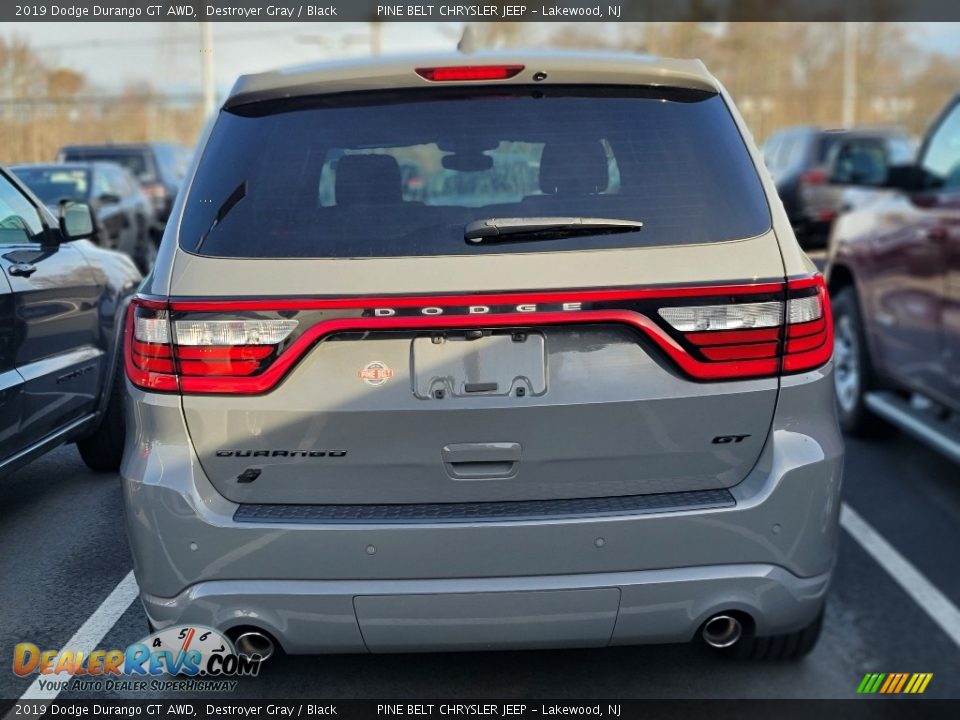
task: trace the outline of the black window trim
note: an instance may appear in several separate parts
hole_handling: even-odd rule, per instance
[[[941,111],[925,135],[920,148],[916,156],[916,165],[924,178],[924,184],[926,177],[925,166],[926,156],[933,138],[951,116],[956,109],[960,108],[960,94],[952,98]],[[926,189],[945,194],[960,194],[960,187],[943,189],[939,188],[926,188]]]
[[[43,203],[15,176],[4,167],[0,167],[0,175],[17,191],[24,197],[37,213],[43,228],[43,237],[39,243],[34,241],[26,243],[14,243],[4,247],[23,246],[35,246],[48,247],[52,245],[59,245],[60,241],[59,232],[59,227],[51,225],[52,216]]]

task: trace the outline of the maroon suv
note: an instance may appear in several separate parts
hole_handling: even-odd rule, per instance
[[[916,164],[885,167],[886,181],[852,212],[837,220],[833,232],[827,275],[835,317],[835,376],[840,422],[847,431],[863,433],[875,427],[878,415],[960,460],[960,350],[960,95],[947,105],[924,138]]]

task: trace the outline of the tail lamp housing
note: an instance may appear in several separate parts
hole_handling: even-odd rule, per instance
[[[625,288],[524,293],[388,298],[303,298],[171,301],[139,297],[133,300],[127,318],[125,361],[128,378],[139,388],[163,392],[235,394],[258,394],[271,391],[316,342],[339,332],[375,330],[416,330],[614,323],[630,326],[652,343],[655,350],[683,374],[697,381],[737,380],[808,371],[822,366],[832,357],[833,341],[829,299],[820,274],[781,282],[669,288]]]

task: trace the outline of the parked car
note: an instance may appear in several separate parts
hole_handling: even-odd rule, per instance
[[[960,412],[960,285],[955,281],[960,267],[960,96],[946,107],[925,137],[915,164],[887,166],[872,173],[871,178],[884,177],[872,199],[839,219],[834,229],[827,273],[836,316],[836,384],[841,425],[850,432],[866,433],[878,429],[878,417],[887,420],[960,460],[960,434],[954,421]]]
[[[122,165],[138,180],[144,192],[153,203],[157,224],[157,240],[167,220],[189,164],[190,154],[187,149],[174,143],[156,142],[137,144],[75,145],[61,148],[58,154],[58,162],[74,162],[105,161]]]
[[[150,272],[156,255],[156,247],[150,232],[155,222],[154,208],[130,173],[119,165],[103,162],[67,163],[55,165],[18,165],[10,168],[55,214],[61,202],[70,201],[85,203],[93,209],[95,224],[95,233],[92,240],[102,247],[121,251],[130,256],[143,274]]]
[[[700,63],[613,55],[513,54],[377,59],[241,77],[225,102],[174,214],[155,268],[131,308],[125,352],[129,399],[127,443],[121,473],[137,582],[152,627],[202,623],[230,634],[244,652],[268,655],[278,642],[287,653],[451,650],[701,641],[748,656],[789,659],[809,652],[817,638],[837,545],[843,448],[833,402],[831,319],[823,280],[797,244],[755,147],[720,84]]]
[[[59,207],[59,220],[12,173],[0,168],[0,388],[0,475],[6,474],[39,455],[63,443],[75,440],[86,465],[100,471],[118,469],[125,433],[123,413],[123,372],[119,367],[122,321],[126,305],[142,278],[127,256],[97,247],[85,239],[94,233],[89,207],[71,201]]]
[[[825,183],[804,183],[801,188],[802,201],[808,216],[818,218],[823,225],[821,235],[828,238],[831,225],[840,214],[850,211],[866,198],[864,191],[882,186],[886,178],[886,168],[891,165],[904,165],[914,161],[917,146],[909,135],[892,130],[859,130],[847,134],[835,143],[824,166]]]
[[[842,175],[838,173],[830,183],[833,169],[856,175],[856,170],[850,167],[846,152],[841,156],[839,165],[834,164],[838,149],[854,147],[853,143],[862,142],[861,151],[878,143],[894,157],[906,157],[910,151],[910,138],[896,130],[825,130],[813,127],[796,127],[782,130],[772,135],[763,145],[764,160],[774,179],[778,192],[798,239],[803,247],[813,249],[825,247],[831,226],[842,206],[840,202]]]

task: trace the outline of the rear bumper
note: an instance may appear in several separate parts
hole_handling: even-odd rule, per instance
[[[843,448],[834,413],[830,365],[818,371],[783,378],[772,430],[757,465],[742,482],[728,489],[734,503],[711,507],[662,507],[648,513],[454,522],[422,521],[406,523],[260,520],[237,522],[238,505],[221,496],[206,478],[192,450],[177,397],[130,390],[130,426],[122,469],[128,531],[145,609],[156,627],[192,621],[224,629],[251,624],[272,632],[288,652],[334,652],[606,645],[689,640],[709,614],[739,609],[753,616],[759,635],[797,630],[814,618],[821,608],[836,554]]]
[[[437,580],[381,581],[215,581],[198,583],[172,599],[141,595],[149,618],[156,628],[177,624],[200,624],[223,629],[253,625],[272,634],[288,653],[331,652],[393,652],[602,646],[690,641],[706,619],[719,612],[740,611],[752,616],[759,635],[796,631],[811,622],[822,608],[831,573],[801,579],[778,567],[766,565],[733,565],[586,575]]]

